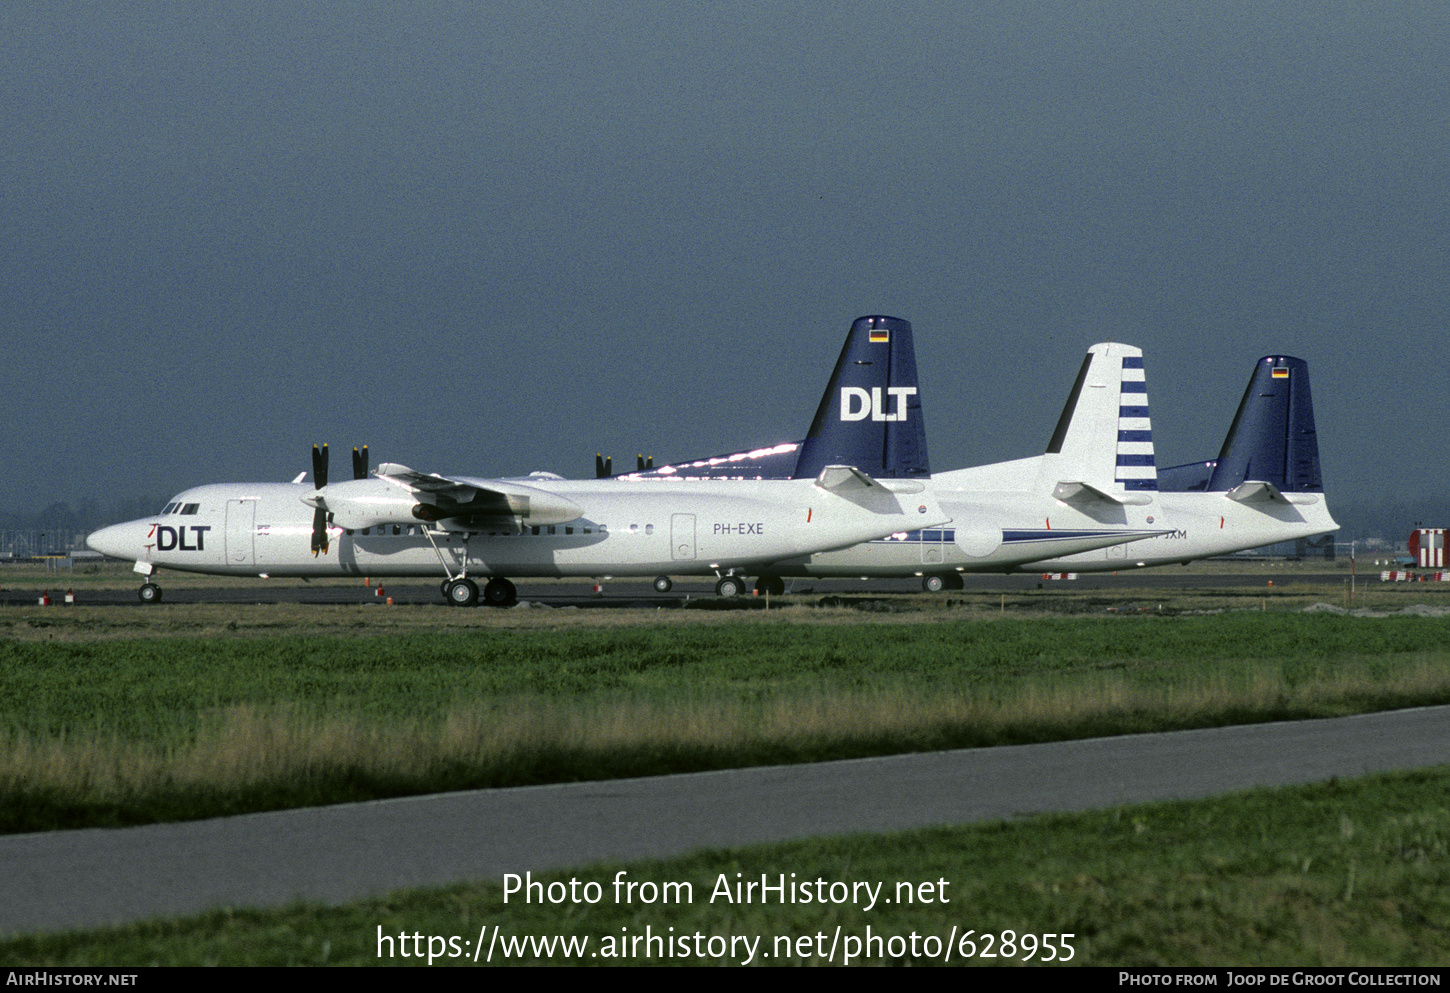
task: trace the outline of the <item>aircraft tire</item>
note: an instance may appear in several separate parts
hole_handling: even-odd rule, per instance
[[[960,590],[964,589],[964,579],[960,573],[954,573],[947,576],[947,588],[951,590]]]
[[[652,585],[657,593],[668,593],[672,588],[673,584],[671,579],[667,576],[662,575],[655,578]]]
[[[768,593],[773,596],[782,596],[785,591],[785,581],[779,577],[766,575],[758,578],[755,584],[756,592],[763,595]]]
[[[936,574],[930,574],[923,577],[922,582],[922,587],[925,592],[934,593],[938,593],[948,588],[948,577]]]
[[[488,582],[484,588],[483,595],[486,602],[496,606],[504,606],[514,604],[517,598],[516,587],[511,581],[501,577],[495,577]]]
[[[141,601],[148,604],[161,602],[163,597],[161,588],[155,584],[151,583],[145,583],[138,591],[138,596]]]
[[[730,598],[736,597],[744,593],[746,589],[746,582],[742,577],[734,576],[726,576],[717,581],[716,588],[716,594],[721,597]]]
[[[465,577],[446,583],[446,596],[450,605],[462,607],[470,607],[477,605],[479,593],[477,584]]]

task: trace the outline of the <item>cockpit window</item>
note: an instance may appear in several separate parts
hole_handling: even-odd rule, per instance
[[[174,501],[166,505],[161,512],[161,515],[165,515],[170,514],[177,505]]]
[[[199,503],[187,503],[180,509],[180,513],[184,515],[193,515],[197,514],[199,507]]]

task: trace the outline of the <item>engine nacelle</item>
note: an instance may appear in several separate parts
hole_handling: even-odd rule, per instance
[[[303,502],[326,511],[334,524],[348,530],[359,530],[386,524],[411,524],[417,522],[412,510],[418,502],[412,493],[377,478],[333,483],[303,498]]]

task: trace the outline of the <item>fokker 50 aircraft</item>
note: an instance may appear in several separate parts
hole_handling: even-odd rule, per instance
[[[180,492],[158,515],[104,528],[87,537],[89,547],[113,557],[135,560],[137,571],[149,577],[139,591],[142,601],[159,601],[162,591],[150,578],[158,568],[205,574],[277,576],[440,576],[447,601],[459,606],[476,604],[480,589],[472,576],[489,577],[482,594],[491,603],[509,603],[516,595],[510,576],[716,575],[721,593],[733,596],[745,588],[739,573],[781,559],[860,542],[911,527],[940,525],[948,519],[918,485],[875,479],[851,466],[829,465],[813,479],[762,481],[572,481],[544,473],[517,480],[427,474],[387,462],[368,476],[365,450],[354,453],[354,479],[328,483],[325,448],[314,450],[314,482],[214,484]]]
[[[951,527],[913,529],[850,547],[777,560],[760,569],[757,588],[780,591],[786,576],[920,576],[927,591],[960,587],[963,572],[1105,571],[1189,561],[1336,530],[1323,498],[1306,363],[1285,356],[1260,359],[1219,460],[1170,469],[1175,489],[1203,492],[1160,492],[1155,466],[1142,351],[1131,346],[1104,342],[1089,349],[1046,452],[1036,457],[930,475],[908,321],[872,316],[855,322],[806,441],[771,449],[676,463],[625,478],[750,473],[807,473],[822,459],[836,460],[846,453],[875,476],[918,480],[952,518]]]

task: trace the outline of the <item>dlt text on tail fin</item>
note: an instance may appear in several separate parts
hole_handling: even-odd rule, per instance
[[[931,475],[910,322],[889,316],[865,316],[853,322],[802,449],[795,473],[796,478],[814,477],[827,465],[851,465],[876,478],[916,478]]]

